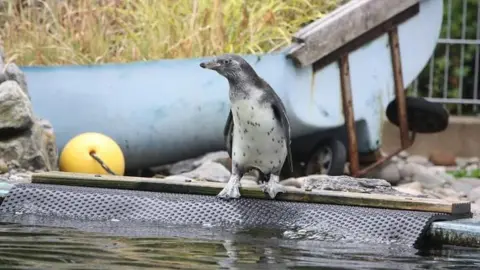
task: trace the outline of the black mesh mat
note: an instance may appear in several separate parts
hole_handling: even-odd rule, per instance
[[[430,223],[436,220],[450,220],[450,215],[429,212],[407,211],[308,203],[301,203],[243,198],[237,200],[225,201],[212,196],[120,190],[37,184],[22,184],[14,187],[0,206],[0,214],[1,218],[33,215],[58,220],[65,220],[66,227],[85,222],[110,222],[114,220],[117,228],[130,226],[134,229],[139,224],[148,224],[160,227],[164,226],[176,228],[183,226],[231,227],[277,229],[287,231],[302,231],[309,234],[312,238],[333,239],[346,239],[350,241],[397,243],[415,246],[419,243]],[[58,221],[52,225],[58,226]]]

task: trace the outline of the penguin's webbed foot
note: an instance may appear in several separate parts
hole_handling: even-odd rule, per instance
[[[278,193],[285,193],[286,191],[285,186],[279,183],[279,177],[275,175],[272,174],[269,181],[263,186],[263,192],[267,193],[270,197],[272,199],[274,199]]]
[[[240,197],[240,190],[239,192],[240,182],[239,177],[233,177],[232,175],[232,177],[227,183],[220,193],[216,196],[223,199],[236,199]]]

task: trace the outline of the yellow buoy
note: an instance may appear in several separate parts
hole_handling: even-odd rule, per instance
[[[114,140],[107,136],[99,133],[87,132],[76,136],[67,143],[61,153],[59,159],[59,170],[67,172],[72,172],[98,174],[110,174],[92,157],[91,153],[95,153],[97,157],[117,175],[123,175],[125,170],[125,163],[124,156],[120,147]]]

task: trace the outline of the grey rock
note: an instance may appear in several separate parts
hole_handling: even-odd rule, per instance
[[[251,171],[246,172],[241,179],[241,185],[258,185],[258,180],[260,175],[259,175],[258,171],[255,170],[251,170]]]
[[[193,166],[198,167],[205,163],[209,161],[211,161],[222,164],[222,165],[227,168],[231,165],[225,164],[229,159],[229,154],[225,151],[216,151],[218,152],[214,152],[208,153],[198,159],[193,160]]]
[[[204,163],[210,161],[222,164],[225,168],[229,169],[231,165],[230,165],[228,153],[225,151],[220,151],[216,152],[208,153],[199,157],[183,160],[172,164],[168,164],[150,168],[153,172],[159,174],[176,175],[188,172],[194,170]]]
[[[371,193],[388,194],[401,195],[401,193],[392,188],[391,184],[386,181],[382,179],[362,178],[355,178],[347,176],[339,176],[317,175],[310,175],[308,176],[299,178],[298,177],[299,181],[303,181],[303,189],[308,191],[309,190],[324,190],[341,191],[348,192]]]
[[[414,182],[410,183],[399,185],[393,188],[400,192],[404,193],[418,196],[422,196],[423,195],[421,183],[417,182]]]
[[[406,159],[410,156],[409,155],[407,151],[402,151],[397,155],[399,158]]]
[[[182,175],[191,178],[195,179],[202,180],[217,182],[227,182],[230,176],[230,172],[222,165],[218,163],[211,161],[207,161],[197,168],[190,172],[182,173]]]
[[[456,165],[459,167],[463,168],[467,166],[472,164],[476,164],[480,163],[480,159],[477,157],[469,157],[471,158],[463,157],[456,157]]]
[[[7,164],[8,167],[12,174],[13,173],[14,173],[21,170],[21,166],[19,162],[17,160],[13,159],[14,160],[10,160]]]
[[[35,170],[46,170],[44,171],[58,170],[58,151],[56,145],[55,136],[51,130],[45,130],[41,125],[34,123],[29,129],[6,139],[0,141],[0,156],[2,156],[9,168],[21,168],[25,169],[32,168]]]
[[[300,178],[289,178],[280,182],[282,185],[287,186],[298,188],[302,188],[304,184],[304,180],[306,179]]]
[[[370,172],[366,175],[366,177],[371,178],[376,178],[383,179],[387,181],[392,184],[396,184],[397,183],[402,179],[397,165],[396,163],[391,161],[387,161],[387,162],[381,165]]]
[[[467,172],[468,173],[472,173],[474,171],[479,169],[479,165],[477,164],[471,164],[467,166],[466,165],[465,169]]]
[[[164,178],[162,177],[163,179],[167,180],[171,180],[179,182],[191,182],[196,180],[189,177],[182,175],[172,175]]]
[[[258,186],[257,180],[258,178],[254,175],[244,175],[241,179],[241,186]]]
[[[413,182],[417,182],[421,183],[424,188],[429,189],[442,186],[447,183],[451,180],[446,173],[440,173],[430,168],[425,167],[418,164],[412,163],[407,163],[401,170],[401,174],[406,176],[410,176]]]
[[[30,100],[17,83],[13,81],[6,81],[0,85],[0,131],[3,129],[26,129],[32,126],[34,121],[34,117]]]
[[[447,171],[445,166],[434,166],[426,168],[429,172],[432,172],[434,174],[443,174],[447,172],[445,171]]]
[[[468,158],[460,157],[456,157],[455,162],[458,167],[462,168],[470,164],[469,160]]]
[[[429,189],[442,186],[446,183],[446,180],[438,176],[427,171],[421,171],[417,173],[412,177],[412,181],[421,183],[424,188]]]
[[[397,163],[397,167],[399,171],[400,177],[403,179],[411,179],[415,173],[417,169],[418,165],[419,167],[420,165],[415,163],[411,163],[405,162],[407,163]]]
[[[470,164],[477,163],[477,164],[480,163],[480,158],[478,157],[471,157],[468,159]]]
[[[465,196],[465,194],[460,193],[450,188],[436,188],[438,189],[434,189],[434,190],[440,197],[441,198],[451,202],[457,201],[461,198]]]
[[[17,82],[20,87],[29,99],[30,99],[27,85],[26,79],[24,74],[15,63],[9,63],[6,67],[4,74],[5,74],[7,80],[11,80]]]
[[[1,71],[0,69],[0,84],[8,80],[7,76],[2,72]]]
[[[5,161],[1,158],[0,159],[0,174],[3,174],[8,172],[9,170],[8,166]]]
[[[25,183],[31,183],[31,173],[14,173],[16,174],[11,174],[9,177],[9,182],[14,184]]]
[[[433,165],[429,160],[428,158],[423,156],[417,155],[411,155],[413,156],[409,156],[406,160],[407,162],[412,163],[418,164],[424,166],[433,166]]]
[[[467,198],[471,201],[478,202],[480,202],[480,187],[477,187],[473,189],[467,194]]]
[[[3,66],[5,62],[5,56],[3,47],[0,46],[0,66],[1,70],[3,70]]]
[[[452,180],[451,187],[456,191],[462,193],[467,194],[472,190],[475,188],[480,186],[480,179],[474,178],[460,178],[453,181]]]

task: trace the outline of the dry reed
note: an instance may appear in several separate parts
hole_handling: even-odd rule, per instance
[[[321,17],[335,8],[342,0],[266,0],[262,1],[250,0],[17,0],[0,1],[0,40],[10,61],[14,61],[20,65],[90,64],[112,62],[127,62],[166,58],[181,58],[205,56],[228,52],[243,53],[260,53],[271,52],[289,44],[292,34],[304,24]]]

